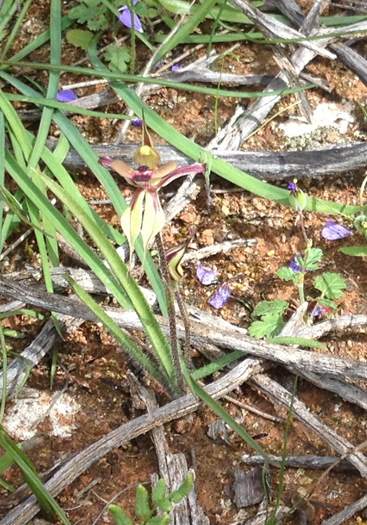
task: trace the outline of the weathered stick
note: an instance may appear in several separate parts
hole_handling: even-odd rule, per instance
[[[293,371],[290,367],[289,370],[298,374],[305,379],[319,388],[327,390],[336,394],[343,399],[360,407],[365,410],[367,410],[367,392],[358,386],[345,382],[341,378],[337,379],[329,377],[325,375],[319,375],[297,368]]]
[[[337,146],[320,150],[280,152],[262,152],[240,151],[231,150],[227,151],[222,150],[215,153],[217,157],[228,162],[242,170],[249,172],[253,175],[268,180],[284,180],[292,176],[303,177],[323,177],[329,175],[334,177],[336,173],[344,173],[367,166],[367,143],[354,143],[346,146]],[[132,144],[122,144],[118,145],[91,145],[98,156],[109,156],[113,158],[119,158],[129,163],[138,145]],[[170,146],[164,145],[155,147],[162,158],[162,162],[174,161],[181,165],[190,164],[192,160]],[[71,149],[64,162],[66,166],[76,169],[86,166],[84,162],[75,151]]]
[[[323,521],[321,525],[339,525],[344,523],[355,514],[363,510],[367,507],[367,494],[361,498],[350,505],[346,507],[340,512],[328,519]]]
[[[271,344],[248,337],[246,331],[223,321],[213,317],[211,324],[207,321],[212,317],[207,315],[203,323],[196,320],[191,320],[191,330],[193,340],[204,343],[211,343],[229,349],[236,349],[248,354],[267,359],[288,366],[297,367],[311,372],[324,374],[344,378],[344,376],[367,379],[367,363],[339,358],[306,350],[292,349],[279,345]],[[73,298],[66,297],[56,294],[47,294],[38,288],[22,286],[8,282],[6,279],[0,278],[0,296],[16,298],[44,309],[61,313],[86,320],[97,321],[93,313],[81,302]],[[105,308],[106,312],[120,325],[128,329],[142,329],[141,323],[134,311],[125,312],[115,308]],[[156,316],[166,334],[168,330],[166,319]],[[185,331],[182,323],[178,323],[178,336],[184,339]]]
[[[339,459],[331,456],[313,456],[309,455],[303,456],[288,456],[284,459],[280,456],[268,455],[269,464],[275,467],[281,467],[284,460],[285,466],[289,468],[299,468],[317,470],[323,470],[334,464]],[[252,465],[260,465],[264,464],[264,457],[257,455],[249,455],[245,454],[240,458],[245,464]],[[333,470],[341,472],[358,473],[355,467],[345,460],[343,460],[335,466]]]
[[[304,403],[295,397],[278,383],[267,376],[263,374],[259,374],[250,379],[250,384],[261,390],[273,403],[280,404],[291,409],[294,416],[315,433],[342,456],[347,455],[349,461],[360,473],[362,477],[367,478],[367,458],[361,451],[353,451],[354,446],[322,422],[308,410]]]

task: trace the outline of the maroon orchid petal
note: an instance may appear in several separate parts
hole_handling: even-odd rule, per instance
[[[217,282],[217,272],[201,264],[199,264],[196,270],[196,274],[197,278],[201,284],[206,285],[210,285]]]
[[[223,283],[210,298],[208,302],[210,306],[211,306],[216,309],[220,309],[227,303],[231,296],[231,291],[228,285],[229,284]]]
[[[180,167],[175,169],[164,177],[162,177],[157,185],[158,188],[161,188],[172,182],[174,180],[180,177],[192,174],[199,174],[205,172],[205,165],[198,163]]]
[[[330,218],[326,223],[321,232],[322,238],[333,241],[334,240],[338,240],[346,238],[352,235],[353,232],[348,228],[343,225],[338,223]]]
[[[108,156],[104,156],[99,159],[100,164],[104,167],[108,168],[111,167],[113,160],[112,158]]]

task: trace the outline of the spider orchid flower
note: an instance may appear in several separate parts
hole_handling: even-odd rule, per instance
[[[159,190],[177,178],[191,174],[204,173],[205,165],[197,163],[181,167],[177,167],[175,162],[160,164],[160,156],[153,146],[145,125],[143,131],[143,142],[134,155],[134,159],[139,168],[134,169],[123,161],[104,157],[100,161],[103,166],[111,168],[124,178],[126,182],[136,188],[129,208],[124,211],[121,217],[121,227],[127,237],[130,248],[132,254],[137,237],[141,234],[144,250],[146,250],[155,237],[163,228],[165,224],[165,215],[159,199]]]

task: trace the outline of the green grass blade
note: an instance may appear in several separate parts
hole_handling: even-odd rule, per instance
[[[2,384],[1,400],[0,405],[0,426],[2,423],[5,412],[5,410],[7,395],[7,365],[8,361],[7,356],[7,352],[4,335],[3,329],[0,325],[0,347],[2,359],[2,374],[3,379]]]
[[[288,336],[278,336],[266,339],[271,343],[279,344],[284,345],[297,345],[301,346],[305,348],[312,348],[325,349],[326,345],[316,340],[307,338]]]
[[[238,351],[233,351],[204,366],[193,371],[191,375],[194,380],[202,379],[219,371],[230,364],[231,364],[238,360],[243,359],[245,353]]]
[[[23,451],[19,448],[5,431],[4,429],[0,427],[0,446],[8,453],[12,460],[22,472],[23,475],[26,482],[36,497],[41,507],[48,516],[55,516],[60,520],[63,525],[71,525],[65,513],[61,508],[53,497],[48,493],[30,461]]]
[[[0,60],[3,60],[6,56],[7,53],[11,48],[21,26],[24,18],[28,11],[29,7],[33,0],[26,0],[23,5],[21,10],[19,14],[17,15],[15,23],[8,38],[2,51]]]
[[[205,0],[201,3],[197,3],[195,7],[192,7],[187,20],[161,47],[156,54],[154,62],[156,63],[164,57],[173,49],[177,46],[204,20],[207,14],[213,7],[218,0]]]
[[[4,116],[2,112],[0,112],[0,188],[5,188],[5,125]],[[4,202],[0,199],[0,255],[2,250],[5,240],[3,236],[3,226],[4,206]]]
[[[86,116],[118,120],[123,120],[129,119],[131,118],[123,114],[117,113],[107,113],[100,111],[96,111],[87,109],[82,107],[75,104],[67,103],[60,102],[54,99],[42,97],[43,96],[35,97],[17,95],[10,93],[4,92],[4,94],[10,102],[11,101],[27,102],[29,103],[48,107],[49,108],[58,109],[65,112],[72,114],[78,114]]]
[[[223,407],[206,392],[192,377],[186,370],[184,373],[186,380],[193,394],[200,398],[205,404],[233,430],[242,438],[247,445],[253,449],[267,461],[267,454],[261,446],[247,433],[245,429],[234,420]]]
[[[60,65],[61,59],[61,7],[60,0],[51,0],[50,29],[50,60],[51,65]],[[45,106],[42,111],[38,132],[28,163],[28,168],[31,169],[36,167],[40,159],[42,151],[47,139],[52,119],[53,109],[49,107]],[[47,93],[47,98],[52,99],[56,98],[59,82],[59,72],[50,69]]]
[[[2,40],[4,36],[5,29],[7,25],[8,24],[15,13],[17,8],[17,3],[11,0],[5,0],[0,7],[0,40]]]
[[[14,63],[14,61],[4,61],[4,65],[14,65],[17,67],[31,68],[38,70],[51,70],[67,72],[89,76],[95,76],[113,80],[117,80],[132,83],[157,84],[169,88],[191,92],[195,92],[213,96],[217,96],[239,98],[260,98],[277,95],[282,95],[293,94],[316,86],[311,84],[300,87],[278,89],[266,91],[247,91],[220,89],[194,85],[192,84],[163,79],[155,77],[151,77],[136,75],[132,75],[118,72],[112,72],[106,69],[96,69],[73,66],[62,65],[58,66],[45,63],[31,62],[25,62],[21,61]],[[2,71],[0,76],[4,78]]]

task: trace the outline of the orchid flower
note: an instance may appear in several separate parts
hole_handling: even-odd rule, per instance
[[[189,174],[204,173],[205,169],[204,165],[197,163],[190,165],[179,167],[172,161],[160,165],[160,156],[153,146],[150,136],[145,125],[143,125],[142,144],[135,153],[134,160],[138,166],[136,170],[121,160],[115,160],[108,157],[102,157],[101,164],[105,167],[110,167],[127,181],[126,182],[136,188],[129,208],[124,211],[121,217],[121,227],[127,237],[132,255],[137,237],[141,234],[144,250],[146,250],[155,237],[163,228],[165,224],[165,217],[158,194],[160,189],[176,179]]]

